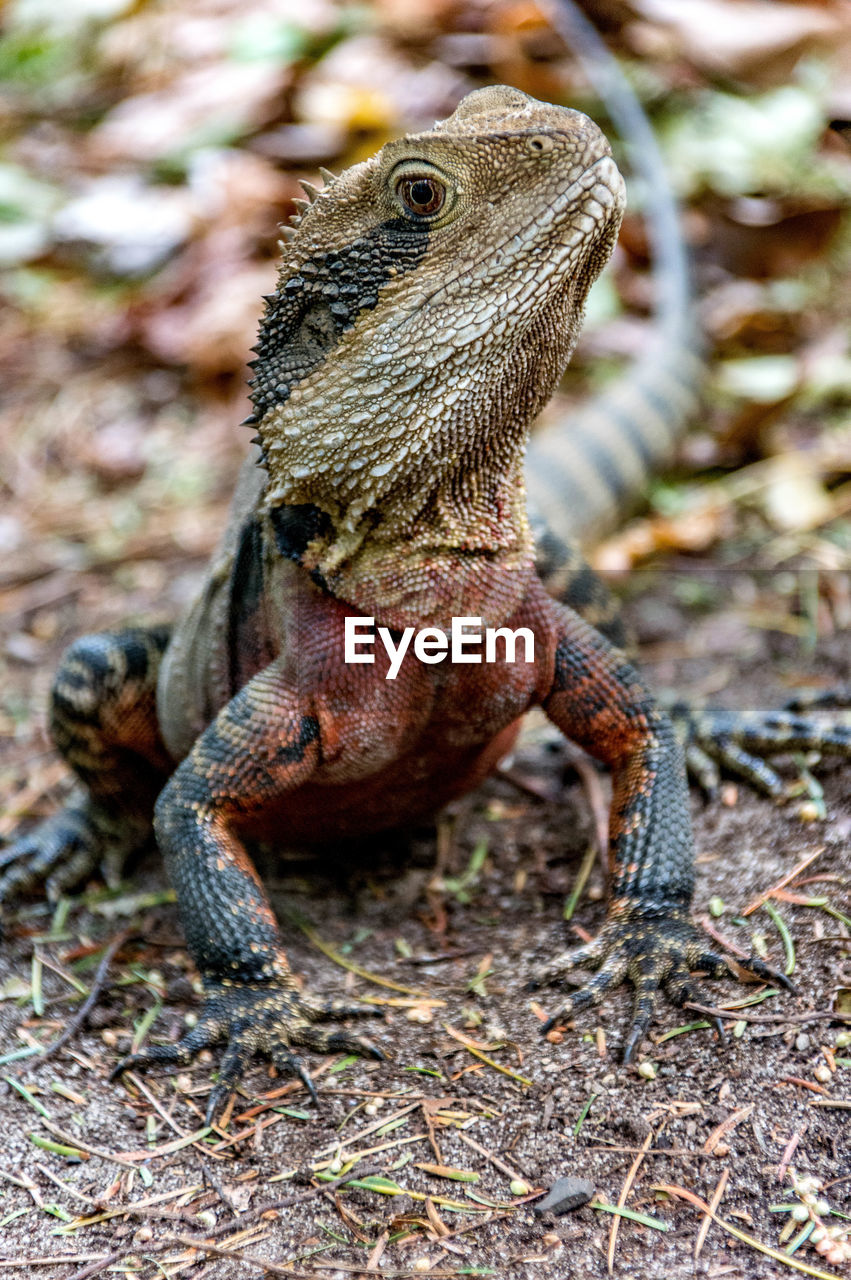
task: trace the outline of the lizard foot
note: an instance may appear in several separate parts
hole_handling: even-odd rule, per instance
[[[566,999],[558,1011],[541,1026],[544,1034],[558,1022],[572,1018],[583,1009],[600,1004],[609,992],[628,979],[635,990],[632,1024],[623,1049],[623,1062],[629,1062],[650,1025],[660,990],[678,1007],[688,1002],[708,1004],[691,977],[691,970],[704,971],[710,978],[739,977],[730,960],[711,950],[683,908],[651,909],[628,905],[607,920],[597,937],[587,944],[562,952],[536,978],[532,986],[560,984],[567,972],[578,966],[596,970],[596,974]],[[787,976],[772,969],[755,955],[740,967],[760,980],[779,984],[791,991],[795,991]],[[716,1017],[715,1027],[723,1037],[723,1023]]]
[[[301,997],[292,986],[267,983],[246,984],[208,983],[208,993],[197,1024],[176,1044],[151,1046],[120,1061],[111,1073],[112,1080],[128,1069],[145,1068],[156,1063],[187,1065],[201,1049],[225,1043],[216,1085],[211,1092],[206,1115],[208,1125],[228,1094],[235,1088],[255,1053],[266,1054],[281,1072],[300,1077],[315,1103],[319,1103],[316,1090],[303,1059],[293,1050],[297,1045],[319,1053],[354,1052],[381,1060],[386,1056],[368,1040],[344,1030],[324,1030],[313,1023],[328,1017],[377,1015],[374,1007],[333,1001],[321,1002]]]
[[[0,851],[0,902],[9,902],[44,883],[48,898],[52,900],[76,888],[96,870],[101,870],[108,885],[118,884],[125,861],[145,845],[151,836],[151,820],[127,814],[116,820],[90,801],[82,789],[76,789],[62,809],[38,824]]]
[[[680,701],[670,704],[668,711],[684,749],[688,772],[710,799],[718,793],[722,769],[742,779],[756,791],[774,799],[786,795],[787,787],[780,775],[768,762],[768,758],[785,753],[814,751],[851,758],[851,716],[840,714],[824,718],[800,713],[813,710],[819,711],[848,705],[850,690],[841,689],[795,698],[780,711],[742,711],[716,707],[697,708]]]
[[[851,708],[851,682],[832,686],[825,689],[803,690],[786,701],[783,710],[791,712],[844,708]]]

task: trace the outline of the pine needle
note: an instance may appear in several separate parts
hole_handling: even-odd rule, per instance
[[[288,913],[293,921],[313,945],[334,963],[373,984],[419,999],[430,999],[430,993],[407,987],[368,971],[354,962],[349,960],[328,943],[321,939],[312,927],[300,915]]]
[[[447,1024],[443,1024],[444,1028],[450,1036],[460,1043],[473,1055],[497,1071],[528,1087],[533,1086],[533,1081],[502,1065],[484,1053],[467,1038]]]
[[[638,1171],[655,1136],[651,1129],[647,1135],[627,1174],[618,1198],[617,1209],[623,1210]],[[620,1222],[620,1215],[616,1214],[613,1219],[610,1234],[607,1259],[609,1275],[613,1273],[615,1251]]]
[[[712,1215],[716,1212],[729,1178],[729,1168],[725,1168],[722,1173],[711,1199],[709,1207]],[[707,1215],[701,1224],[695,1244],[694,1257],[696,1261],[702,1250],[712,1219],[711,1215]]]

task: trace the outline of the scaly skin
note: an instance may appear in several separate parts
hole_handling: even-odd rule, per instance
[[[548,976],[557,980],[575,959],[599,966],[598,975],[561,1010],[571,1014],[628,977],[637,991],[629,1054],[649,1023],[659,988],[679,1003],[693,995],[689,969],[728,972],[727,961],[706,949],[687,917],[694,876],[683,754],[672,725],[625,658],[607,598],[577,557],[555,601],[538,578],[524,497],[523,462],[529,423],[553,390],[575,343],[588,289],[612,250],[623,208],[623,186],[602,133],[584,116],[500,86],[472,94],[433,131],[390,143],[374,158],[345,172],[316,197],[294,231],[261,327],[253,392],[259,449],[241,474],[227,532],[200,596],[169,642],[161,663],[131,663],[129,653],[160,654],[155,634],[91,638],[73,650],[57,677],[54,715],[67,727],[56,735],[98,812],[114,818],[116,793],[128,790],[128,749],[145,775],[141,807],[170,771],[156,803],[155,832],[174,885],[187,941],[205,982],[206,1000],[198,1024],[178,1045],[150,1049],[119,1066],[186,1061],[203,1045],[226,1044],[210,1114],[256,1051],[309,1079],[295,1049],[378,1051],[358,1036],[318,1029],[317,1019],[362,1011],[300,995],[290,971],[281,932],[245,847],[248,840],[324,841],[419,821],[483,780],[509,748],[526,709],[538,703],[561,730],[611,769],[615,788],[609,829],[613,891],[606,924],[595,943],[556,961]],[[394,681],[381,646],[372,666],[344,662],[345,618],[369,615],[386,628],[450,628],[453,616],[480,617],[486,626],[529,627],[535,638],[535,660],[476,665],[427,665],[408,652]],[[116,837],[75,807],[74,816],[37,829],[8,855],[54,867],[55,883],[63,884],[57,822],[96,855]],[[140,839],[133,823],[117,840],[123,853]],[[13,867],[5,886],[20,887],[28,874]],[[126,733],[129,710],[144,723]]]

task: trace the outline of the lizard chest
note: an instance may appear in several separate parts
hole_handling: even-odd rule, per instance
[[[313,595],[295,611],[283,658],[288,688],[297,690],[299,705],[318,720],[322,760],[309,781],[272,801],[255,817],[246,833],[258,838],[314,842],[408,824],[429,818],[450,800],[476,786],[511,748],[523,715],[536,696],[537,663],[507,660],[507,653],[490,662],[422,662],[411,648],[397,664],[381,643],[372,646],[372,662],[346,661],[346,623],[353,612],[332,598]],[[277,726],[271,722],[266,729],[274,736]]]

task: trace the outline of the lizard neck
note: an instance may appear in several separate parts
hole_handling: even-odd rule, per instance
[[[494,459],[494,467],[457,467],[438,482],[414,487],[410,478],[384,493],[380,508],[368,509],[354,521],[336,520],[315,504],[269,505],[279,552],[299,562],[321,586],[362,613],[393,629],[431,626],[448,629],[454,616],[482,617],[485,626],[498,626],[514,612],[524,595],[533,563],[533,546],[526,513],[522,453],[508,467]]]
[[[330,592],[388,626],[446,626],[453,616],[480,616],[495,627],[511,615],[526,590],[534,550],[525,506],[524,457],[530,423],[550,394],[572,348],[578,317],[571,307],[562,325],[546,315],[529,324],[523,344],[500,359],[467,368],[450,348],[425,353],[416,372],[380,364],[381,384],[372,404],[363,380],[353,379],[360,396],[347,398],[345,384],[332,405],[320,378],[302,385],[291,399],[265,416],[262,428],[264,461],[270,476],[266,499],[277,533],[279,552],[299,561]],[[390,344],[390,329],[379,349]]]

